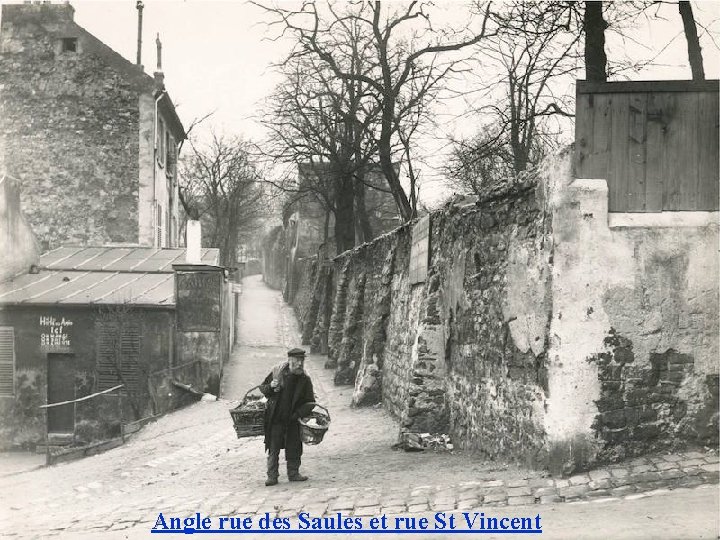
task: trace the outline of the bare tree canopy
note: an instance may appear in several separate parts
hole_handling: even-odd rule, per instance
[[[268,101],[268,109],[262,121],[271,132],[261,151],[275,161],[293,164],[300,177],[290,176],[275,186],[292,195],[289,202],[307,198],[315,199],[325,212],[325,243],[328,239],[328,225],[331,214],[334,218],[334,238],[337,251],[341,252],[354,246],[358,231],[361,242],[372,237],[364,202],[364,177],[369,163],[377,150],[372,131],[377,121],[379,108],[363,81],[337,78],[327,65],[315,56],[306,55],[290,57],[278,67],[284,78]],[[339,61],[350,73],[364,73],[368,68],[367,54],[357,36],[359,30],[356,24],[347,24],[332,36],[336,41],[335,51]]]
[[[190,141],[190,153],[181,160],[180,200],[188,216],[192,219],[200,219],[203,225],[203,245],[220,248],[220,263],[224,266],[234,267],[237,262],[238,239],[240,234],[249,232],[259,225],[259,220],[266,215],[266,199],[262,188],[260,172],[250,159],[250,143],[238,137],[225,137],[212,133],[210,142],[204,145]]]
[[[422,121],[429,103],[436,98],[447,78],[458,70],[462,59],[453,54],[481,41],[487,35],[488,9],[482,14],[476,31],[465,28],[460,31],[448,29],[436,29],[432,24],[429,5],[421,2],[411,2],[401,7],[395,4],[388,7],[380,1],[344,3],[330,3],[321,14],[315,1],[307,1],[297,10],[276,6],[261,6],[276,19],[274,24],[280,25],[283,33],[290,32],[297,38],[297,46],[290,57],[313,56],[321,61],[339,79],[364,83],[368,94],[372,96],[379,108],[379,120],[374,131],[378,160],[401,217],[406,221],[415,216],[415,195],[408,196],[400,180],[397,162],[400,157],[408,158],[417,123]],[[351,25],[357,28],[356,38],[369,54],[368,72],[356,72],[349,70],[336,46],[334,36]]]
[[[662,3],[642,0],[616,3],[595,1],[577,2],[526,2],[518,0],[493,4],[490,13],[491,24],[497,31],[474,47],[483,64],[476,77],[480,81],[473,90],[474,101],[467,99],[469,108],[481,118],[483,124],[476,134],[453,142],[452,154],[444,169],[452,181],[463,189],[478,193],[482,186],[500,181],[499,176],[506,174],[505,181],[509,181],[538,164],[539,160],[558,144],[558,135],[570,127],[559,118],[573,118],[574,99],[572,81],[584,59],[587,80],[606,81],[608,77],[652,63],[653,59],[619,59],[609,62],[605,50],[605,33],[609,30],[624,39],[631,39],[632,28],[642,16],[650,26],[659,15],[649,9]],[[702,60],[694,18],[688,2],[680,2],[679,7],[682,16],[694,78],[702,78]],[[478,1],[476,10],[484,9],[487,4]]]

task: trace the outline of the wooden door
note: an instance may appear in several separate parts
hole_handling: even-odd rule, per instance
[[[74,354],[48,353],[47,388],[48,404],[75,400],[75,377]],[[47,408],[47,427],[48,433],[74,433],[74,416],[75,408],[74,403]]]

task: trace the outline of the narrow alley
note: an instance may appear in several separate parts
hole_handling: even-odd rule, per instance
[[[293,518],[302,510],[316,516],[336,514],[360,516],[423,514],[439,511],[489,510],[506,515],[543,515],[545,536],[560,538],[569,536],[606,537],[673,531],[672,537],[714,538],[717,530],[717,456],[701,453],[649,457],[564,480],[548,478],[541,473],[481,461],[466,453],[433,452],[409,453],[392,449],[398,434],[397,424],[380,408],[350,409],[351,387],[335,387],[322,356],[310,356],[306,364],[320,403],[327,405],[332,416],[331,428],[322,444],[305,449],[302,470],[311,480],[302,484],[290,484],[282,475],[279,486],[265,487],[263,443],[260,437],[236,439],[228,412],[249,388],[258,384],[274,364],[284,357],[286,349],[300,344],[294,315],[279,293],[266,287],[258,275],[244,279],[239,318],[239,343],[225,369],[221,398],[214,402],[200,402],[166,416],[145,427],[122,446],[93,457],[2,477],[0,505],[4,514],[1,535],[12,538],[148,538],[160,511],[172,516],[209,515],[274,515]],[[616,528],[614,535],[588,525],[605,520]],[[594,507],[589,516],[586,505]]]

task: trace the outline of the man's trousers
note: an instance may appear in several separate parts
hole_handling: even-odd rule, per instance
[[[269,479],[277,479],[279,475],[279,460],[280,450],[284,448],[288,477],[298,476],[303,448],[300,436],[300,427],[297,421],[292,421],[289,425],[279,424],[275,424],[271,426],[270,444],[268,449],[267,464],[267,475]]]

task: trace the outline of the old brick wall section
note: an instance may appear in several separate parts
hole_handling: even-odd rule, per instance
[[[555,206],[555,240],[553,295],[552,345],[549,378],[551,397],[547,413],[547,426],[553,469],[571,470],[593,461],[612,461],[649,452],[693,444],[718,447],[718,217],[717,212],[667,212],[655,214],[608,214],[608,186],[604,180],[573,179],[567,174],[560,175],[568,184],[557,190]]]

